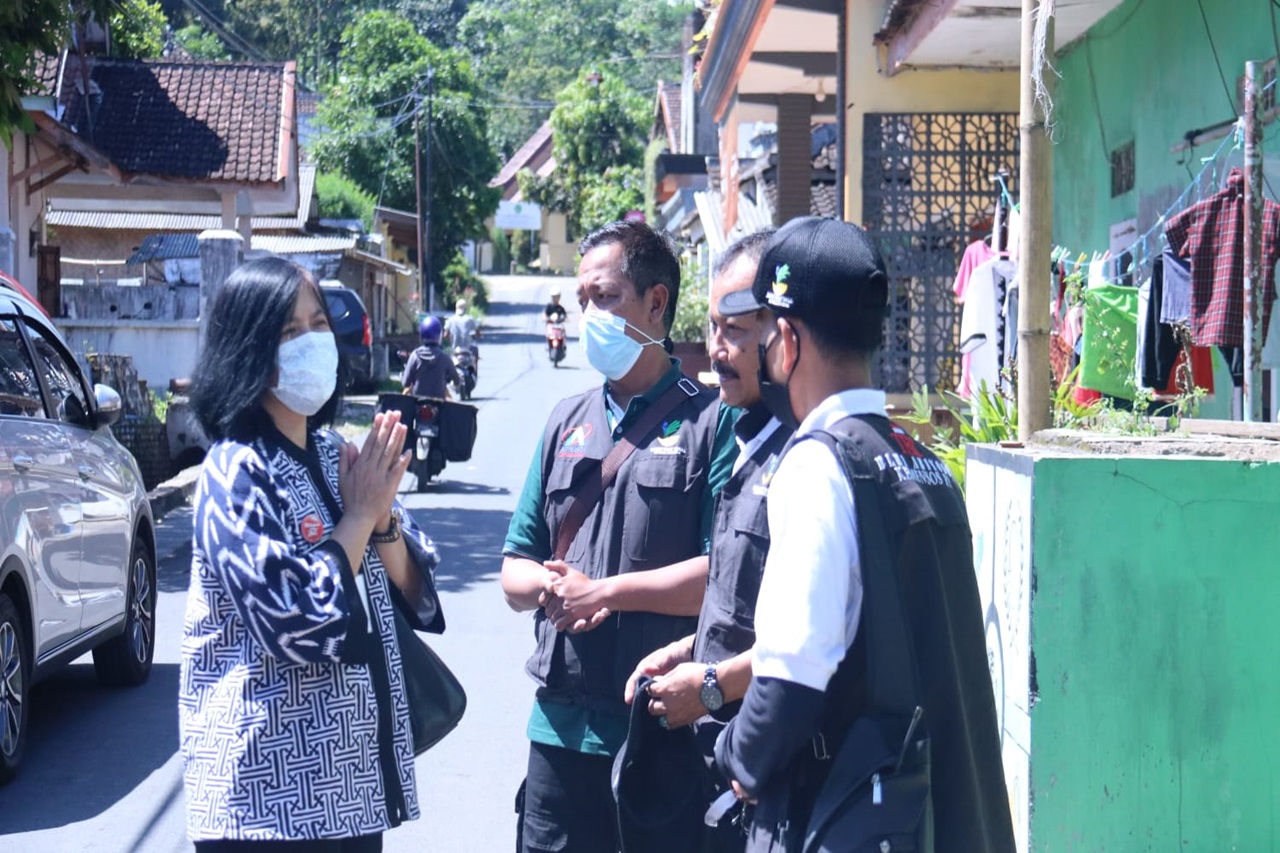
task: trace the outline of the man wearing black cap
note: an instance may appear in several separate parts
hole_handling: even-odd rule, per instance
[[[723,301],[721,312],[772,310],[777,326],[759,344],[761,396],[774,415],[797,430],[770,484],[766,505],[771,539],[757,606],[752,680],[740,711],[716,741],[717,764],[742,798],[756,801],[747,850],[797,852],[832,793],[823,784],[842,785],[851,751],[839,752],[847,734],[854,745],[871,721],[903,719],[882,714],[886,677],[900,698],[903,684],[914,708],[892,706],[916,721],[884,735],[897,759],[850,780],[844,801],[866,803],[872,829],[898,804],[900,774],[922,766],[932,806],[906,810],[916,816],[865,849],[900,849],[903,837],[936,851],[1013,851],[1014,845],[967,521],[960,492],[940,461],[886,419],[884,392],[872,387],[872,358],[881,342],[888,283],[882,258],[860,227],[811,217],[788,222],[767,246],[752,288]],[[867,635],[873,625],[879,638],[887,621],[905,639],[900,648],[870,650]],[[896,609],[884,604],[885,577],[901,599]],[[859,849],[851,841],[829,840],[825,849]]]

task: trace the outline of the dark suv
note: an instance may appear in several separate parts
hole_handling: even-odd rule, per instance
[[[347,366],[350,389],[359,392],[375,391],[378,383],[374,375],[371,344],[371,328],[369,316],[358,294],[336,280],[322,280],[320,285],[333,321],[333,329],[340,355]]]

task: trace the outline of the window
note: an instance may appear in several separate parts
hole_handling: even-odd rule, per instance
[[[0,415],[42,418],[46,416],[35,370],[28,356],[26,348],[15,322],[12,318],[2,318],[0,322]]]
[[[81,422],[90,410],[87,394],[79,372],[57,344],[33,323],[27,322],[26,327],[36,355],[38,365],[47,385],[59,419],[72,422]]]
[[[1111,152],[1111,196],[1115,198],[1132,190],[1135,184],[1135,149],[1134,142],[1130,141]]]

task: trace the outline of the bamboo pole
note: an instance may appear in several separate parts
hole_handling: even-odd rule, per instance
[[[1259,81],[1261,76],[1260,62],[1250,61],[1246,63],[1245,80],[1244,151],[1244,244],[1245,250],[1243,308],[1243,337],[1245,364],[1243,391],[1243,417],[1246,422],[1263,421],[1262,405],[1261,354],[1264,331],[1262,325],[1262,231],[1264,203]]]
[[[1021,223],[1021,282],[1018,323],[1017,409],[1019,438],[1025,442],[1033,433],[1052,426],[1049,352],[1051,275],[1050,264],[1052,221],[1051,193],[1052,177],[1052,151],[1044,105],[1037,96],[1037,79],[1050,90],[1054,72],[1045,66],[1053,55],[1054,29],[1052,0],[1022,0],[1020,133],[1021,137],[1020,173]],[[1042,53],[1036,50],[1037,21],[1042,14],[1047,16],[1047,36]]]

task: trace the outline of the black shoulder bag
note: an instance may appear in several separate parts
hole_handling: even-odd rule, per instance
[[[930,747],[919,694],[915,653],[901,594],[896,558],[888,552],[888,537],[865,533],[874,530],[889,531],[881,507],[875,472],[853,444],[823,431],[813,435],[834,450],[851,485],[856,516],[863,588],[862,623],[867,645],[867,711],[849,723],[818,795],[806,829],[803,853],[909,853],[932,850],[931,827]]]

